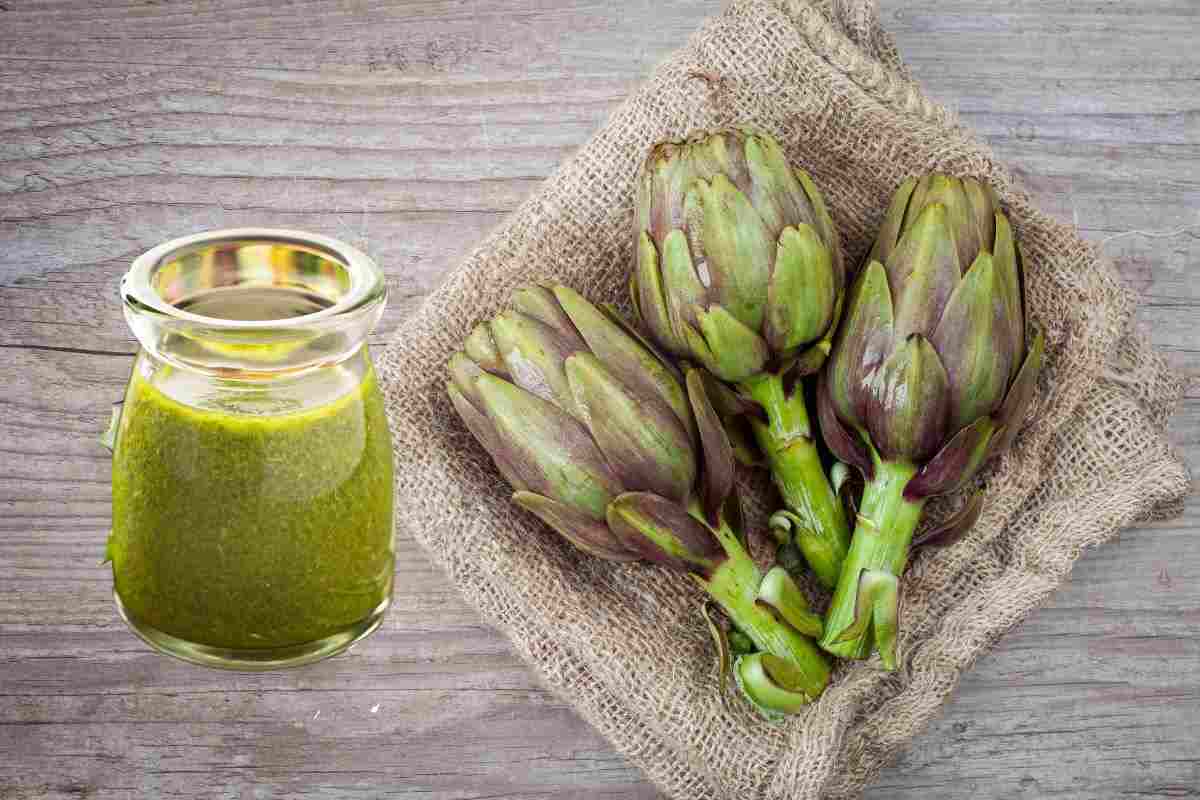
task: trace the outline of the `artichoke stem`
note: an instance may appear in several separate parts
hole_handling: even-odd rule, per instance
[[[826,476],[813,436],[802,388],[798,381],[789,394],[781,374],[763,373],[741,382],[741,390],[765,410],[767,421],[752,419],[752,425],[757,442],[765,455],[775,483],[786,506],[804,522],[806,526],[793,529],[794,541],[820,582],[827,588],[833,588],[837,583],[850,540],[850,532],[844,511]]]
[[[827,659],[814,642],[778,618],[765,606],[757,602],[763,575],[729,526],[724,523],[714,530],[728,557],[705,577],[697,576],[708,593],[722,608],[739,631],[751,640],[758,649],[771,654],[790,663],[801,677],[802,685],[791,689],[802,692],[811,698],[816,698],[828,683],[830,670]]]
[[[871,587],[880,583],[881,573],[899,578],[906,565],[913,534],[920,519],[925,500],[908,500],[903,496],[904,488],[917,470],[911,463],[877,461],[874,476],[865,486],[855,531],[825,622],[825,634],[819,643],[826,651],[843,658],[866,659],[882,640],[889,652],[883,654],[886,667],[890,669],[895,665],[894,631],[888,630],[883,638],[876,635],[875,622],[895,618],[895,607],[883,608],[883,604],[896,604],[895,592],[874,591]]]

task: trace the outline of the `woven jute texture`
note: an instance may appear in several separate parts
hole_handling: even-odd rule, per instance
[[[669,795],[678,798],[815,798],[855,796],[935,715],[971,663],[1057,588],[1083,550],[1135,522],[1176,513],[1189,485],[1185,468],[1165,437],[1166,422],[1181,394],[1181,382],[1131,324],[1136,303],[1108,263],[1072,230],[1038,212],[983,144],[911,81],[870,0],[736,0],[653,73],[588,143],[471,254],[403,325],[379,360],[395,441],[399,535],[413,537],[543,679]],[[967,538],[950,548],[917,552],[903,581],[901,669],[889,675],[874,661],[841,664],[820,700],[784,723],[768,724],[731,690],[720,691],[712,646],[698,611],[702,598],[689,579],[652,566],[609,564],[581,554],[509,502],[509,489],[455,416],[444,391],[446,361],[475,323],[501,309],[514,289],[531,282],[565,282],[596,301],[622,301],[632,257],[632,181],[650,145],[705,127],[743,124],[771,133],[824,190],[853,264],[863,257],[892,192],[905,177],[934,169],[989,180],[1000,192],[1024,247],[1030,316],[1047,334],[1047,360],[1032,412],[1013,450],[979,477],[988,490],[984,514]],[[933,518],[962,501],[952,496],[930,505]]]

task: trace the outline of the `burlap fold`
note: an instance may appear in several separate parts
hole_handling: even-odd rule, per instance
[[[1069,228],[1039,213],[985,146],[912,83],[878,17],[874,0],[737,0],[657,69],[586,145],[483,242],[403,326],[379,360],[395,441],[399,535],[414,537],[538,674],[674,798],[814,798],[854,796],[936,714],[965,668],[1059,585],[1082,550],[1137,521],[1176,512],[1189,485],[1185,467],[1164,436],[1167,422],[1183,384],[1132,325],[1135,302],[1106,261]],[[1047,362],[1030,419],[1011,452],[980,479],[989,487],[984,515],[965,540],[948,549],[918,553],[904,579],[900,672],[882,673],[875,662],[842,664],[821,700],[784,724],[767,724],[734,694],[722,694],[695,587],[686,578],[649,566],[608,564],[582,555],[509,502],[509,490],[455,416],[444,392],[444,363],[476,322],[502,308],[513,290],[532,281],[563,281],[598,301],[622,301],[632,254],[632,180],[649,145],[702,127],[746,124],[775,135],[824,190],[854,264],[863,256],[893,190],[904,177],[934,169],[986,179],[1000,190],[1025,251],[1030,317],[1047,332]]]

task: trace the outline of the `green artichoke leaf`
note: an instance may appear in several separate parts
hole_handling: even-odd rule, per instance
[[[488,417],[470,398],[461,391],[458,383],[452,382],[446,387],[453,405],[470,432],[489,454],[498,470],[508,483],[515,489],[520,490],[527,487],[521,476],[520,465],[504,446],[503,441]],[[482,398],[478,396],[477,401],[482,404]],[[464,361],[471,362],[463,356]]]
[[[513,494],[512,499],[516,504],[537,516],[545,523],[579,549],[592,555],[609,561],[634,561],[639,559],[639,555],[627,549],[610,530],[605,520],[597,520],[575,508],[538,494],[519,490]]]
[[[488,323],[480,323],[472,331],[465,340],[463,350],[470,360],[476,363],[483,369],[491,373],[507,377],[507,368],[495,343]]]
[[[840,328],[828,370],[829,392],[833,405],[841,419],[858,428],[864,428],[869,391],[867,385],[870,376],[890,352],[894,325],[892,298],[884,265],[873,261],[860,274],[852,287],[845,319]]]
[[[609,527],[625,548],[639,554],[642,558],[676,570],[708,576],[725,558],[725,552],[716,536],[701,522],[690,514],[685,507],[678,503],[648,492],[630,492],[619,495],[608,505],[607,516]]]
[[[936,351],[923,335],[913,334],[897,347],[876,373],[872,385],[872,395],[868,407],[868,426],[873,444],[884,458],[922,462],[936,453],[944,440],[948,407],[948,378]]]
[[[903,226],[910,200],[917,183],[917,178],[910,178],[902,182],[893,195],[868,259],[867,263],[874,261],[881,263],[888,261],[903,232]]]
[[[623,491],[622,484],[584,426],[553,403],[502,379],[484,372],[476,381],[485,412],[497,434],[498,450],[493,456],[497,463],[504,461],[514,465],[513,473],[522,476],[526,489],[576,507],[598,519],[604,518],[609,501]]]
[[[812,638],[820,638],[823,634],[823,623],[821,617],[810,610],[803,593],[784,567],[775,565],[765,575],[758,591],[758,601],[768,606],[775,615],[801,633]]]
[[[582,410],[578,408],[567,380],[564,365],[569,356],[581,349],[582,343],[577,337],[565,337],[548,325],[519,311],[507,310],[493,318],[490,326],[493,337],[513,383],[531,393],[553,403],[576,418],[582,419]]]
[[[768,291],[765,331],[768,344],[774,352],[781,353],[821,338],[830,328],[838,290],[830,252],[812,227],[802,224],[797,227],[785,227],[779,237],[774,267]]]
[[[739,657],[734,666],[734,673],[739,687],[747,698],[769,718],[776,719],[782,716],[796,713],[814,699],[802,690],[788,688],[786,683],[795,681],[795,670],[785,661],[768,653],[759,652]]]
[[[641,323],[661,346],[676,355],[686,355],[688,345],[675,331],[666,297],[658,250],[648,232],[644,230],[639,234],[636,266],[630,281],[630,292],[633,307]]]
[[[996,410],[1004,399],[1010,375],[1010,364],[1019,354],[1011,351],[1011,343],[1007,337],[1009,307],[1003,296],[992,256],[985,252],[980,254],[950,298],[942,317],[931,338],[949,378],[950,399],[949,430],[957,430]]]
[[[678,502],[686,501],[696,480],[698,468],[689,433],[671,408],[659,398],[648,398],[632,391],[594,354],[580,351],[566,361],[566,375],[577,406],[584,411],[583,420],[596,444],[627,490],[651,491]]]
[[[685,217],[688,221],[688,237],[693,251],[703,264],[696,264],[702,284],[711,288],[713,298],[747,328],[756,331],[761,329],[765,312],[767,290],[771,276],[771,263],[775,253],[775,239],[747,197],[724,174],[718,174],[708,182],[700,180],[693,184],[685,199]]]
[[[814,226],[823,242],[831,253],[833,270],[835,278],[835,290],[839,293],[844,291],[848,278],[839,234],[826,205],[822,194],[807,172],[797,168],[793,173],[802,186],[813,211],[815,221]]]
[[[705,364],[717,377],[732,383],[740,381],[762,372],[770,357],[767,344],[759,334],[741,322],[736,316],[720,305],[714,305],[704,309],[696,308],[695,313],[703,339],[704,347],[699,354],[708,358]]]
[[[514,293],[511,302],[515,309],[549,326],[555,330],[577,350],[584,350],[584,343],[577,329],[560,304],[555,289],[535,285],[526,287]]]
[[[987,457],[990,439],[997,430],[992,418],[984,416],[976,420],[970,425],[958,431],[928,462],[923,465],[904,488],[904,499],[913,500],[952,492],[966,483],[975,473]]]
[[[927,337],[933,332],[961,278],[955,234],[950,225],[945,205],[933,204],[926,207],[903,236],[885,263],[889,285],[893,287],[895,306],[895,337],[898,343],[916,332]]]

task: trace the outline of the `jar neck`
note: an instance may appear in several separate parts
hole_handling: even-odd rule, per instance
[[[381,316],[386,300],[386,289],[380,269],[360,251],[328,237],[273,229],[239,229],[210,232],[168,242],[137,258],[122,281],[125,318],[145,352],[159,362],[213,377],[251,382],[272,381],[349,362],[363,349],[368,334]]]

